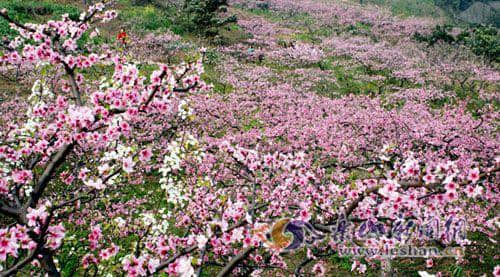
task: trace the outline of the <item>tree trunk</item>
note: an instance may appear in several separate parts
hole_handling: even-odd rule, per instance
[[[59,271],[58,271],[53,259],[53,255],[48,249],[44,249],[41,254],[42,256],[41,261],[41,265],[44,270],[45,270],[49,277],[60,277],[60,275]]]

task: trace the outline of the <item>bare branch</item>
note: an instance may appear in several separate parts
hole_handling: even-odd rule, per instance
[[[28,256],[27,256],[16,264],[10,268],[0,272],[0,277],[12,276],[16,273],[26,265],[32,261],[35,256],[35,255],[37,252],[36,248],[35,250],[31,251]]]
[[[10,217],[13,218],[17,219],[19,216],[19,210],[15,208],[8,206],[7,204],[0,200],[0,213],[1,213]]]
[[[16,21],[9,16],[6,11],[4,11],[0,10],[0,16],[2,17],[10,23],[13,24],[18,27],[23,29],[27,31],[34,32],[36,32],[36,30],[21,23]]]
[[[64,67],[66,73],[69,77],[72,89],[72,93],[78,106],[82,106],[83,104],[81,97],[81,93],[78,85],[76,81],[74,73],[74,69],[70,68],[68,64],[66,62],[62,61],[62,63]]]
[[[72,144],[67,144],[60,148],[60,149],[49,163],[45,169],[43,173],[33,190],[29,199],[26,203],[24,208],[26,209],[29,207],[34,207],[42,195],[44,190],[48,184],[53,175],[55,171],[62,163],[67,156],[71,151],[73,149],[74,143],[70,143]]]
[[[217,275],[217,277],[223,277],[228,276],[237,265],[248,257],[252,251],[253,252],[256,248],[254,247],[248,247],[242,251],[231,260]]]

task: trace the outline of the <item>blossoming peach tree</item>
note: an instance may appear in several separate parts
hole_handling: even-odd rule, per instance
[[[106,23],[117,15],[113,10],[105,11],[105,3],[100,3],[93,6],[75,22],[65,15],[60,21],[50,21],[45,24],[22,24],[13,20],[5,9],[0,14],[20,34],[13,41],[3,43],[2,63],[7,65],[34,64],[42,73],[34,84],[25,109],[20,123],[7,122],[1,132],[0,159],[0,210],[3,216],[0,232],[0,258],[3,270],[1,275],[12,275],[30,264],[40,267],[50,275],[55,276],[59,274],[53,259],[61,245],[66,234],[65,224],[72,209],[78,210],[80,206],[141,177],[141,171],[149,171],[168,142],[184,136],[176,131],[184,122],[189,121],[189,106],[182,98],[187,94],[209,89],[199,77],[203,70],[200,61],[174,67],[158,64],[149,78],[141,74],[136,65],[110,50],[98,52],[91,51],[91,45],[78,46],[84,35],[97,36],[99,30],[92,26],[100,22]],[[95,249],[92,239],[98,237],[90,235],[90,249]]]
[[[452,158],[428,161],[421,155],[396,151],[397,146],[389,144],[367,162],[350,164],[334,161],[325,163],[312,151],[265,151],[258,145],[249,150],[230,140],[196,140],[197,126],[189,123],[193,115],[189,106],[189,95],[211,89],[199,77],[203,72],[202,61],[174,66],[158,64],[148,78],[138,70],[142,65],[133,63],[111,48],[96,49],[85,43],[84,37],[98,35],[97,25],[110,20],[117,15],[103,4],[95,4],[75,22],[66,16],[59,21],[50,21],[45,24],[22,24],[13,20],[4,9],[0,14],[20,34],[15,40],[3,43],[2,63],[7,64],[33,64],[40,73],[19,119],[2,125],[0,147],[0,263],[2,276],[31,272],[59,276],[65,262],[76,256],[78,265],[70,269],[81,274],[144,276],[165,273],[176,276],[191,276],[210,271],[222,276],[233,274],[258,274],[268,270],[280,270],[289,274],[302,275],[308,264],[317,261],[310,269],[314,274],[325,274],[327,264],[323,260],[347,246],[378,248],[408,245],[468,245],[467,231],[479,231],[493,237],[498,230],[498,182],[499,160],[484,161],[469,168],[459,167]],[[305,259],[292,269],[282,253],[292,243],[286,235],[283,242],[266,237],[266,227],[282,217],[304,222],[313,238],[300,241],[307,250]],[[373,255],[353,262],[353,269],[363,273],[366,269],[365,261],[375,266],[374,261],[384,259],[381,255]],[[139,197],[132,195],[136,188],[152,191]],[[437,227],[428,232],[420,228],[430,222]],[[162,192],[159,200],[151,184],[158,185]]]

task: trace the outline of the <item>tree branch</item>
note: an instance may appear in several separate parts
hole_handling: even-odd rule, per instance
[[[15,274],[26,265],[32,261],[34,257],[37,252],[36,248],[35,250],[31,251],[28,256],[27,256],[22,260],[16,264],[12,267],[1,272],[0,273],[0,277],[12,276]]]
[[[149,273],[148,271],[148,276],[150,276],[155,273],[165,268],[170,264],[179,258],[194,251],[199,248],[196,246],[198,245],[194,245],[190,247],[182,250],[178,253],[167,260],[161,263],[155,270],[155,272]],[[233,225],[226,230],[226,232],[228,232],[240,227],[245,226],[247,223],[246,219],[240,222],[240,223]],[[264,207],[268,205],[266,204],[260,204],[253,208],[254,210],[259,209]]]
[[[217,277],[223,277],[228,276],[237,265],[244,260],[250,255],[250,253],[256,249],[255,247],[248,247],[242,251],[231,260],[217,275]]]
[[[64,160],[71,151],[74,146],[74,143],[63,145],[47,166],[44,171],[42,175],[38,181],[29,199],[25,204],[24,209],[36,206],[37,201],[40,199],[44,190],[53,176],[53,174],[55,171]]]
[[[13,24],[18,27],[30,32],[36,32],[36,30],[12,19],[7,13],[5,10],[0,10],[0,16],[4,18],[7,21],[12,24]]]

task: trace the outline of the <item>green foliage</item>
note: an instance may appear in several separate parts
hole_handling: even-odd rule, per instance
[[[238,25],[234,24],[237,20],[235,16],[231,16],[226,18],[220,18],[219,13],[225,10],[226,1],[222,0],[186,0],[174,2],[167,2],[159,0],[122,0],[121,4],[125,7],[120,10],[119,17],[120,21],[125,22],[133,29],[140,32],[147,32],[156,31],[164,29],[170,29],[176,34],[180,35],[199,34],[211,37],[223,32],[231,32]]]
[[[453,265],[452,276],[455,277],[461,277],[465,276],[463,270],[463,268],[461,266],[457,265]]]
[[[456,41],[455,37],[451,34],[450,34],[452,27],[451,25],[437,25],[434,29],[430,35],[423,35],[417,32],[414,36],[415,39],[420,42],[427,42],[429,46],[433,46],[435,43],[439,42],[443,42],[451,44],[456,42]]]
[[[205,72],[201,76],[205,82],[210,83],[214,86],[213,90],[215,93],[224,94],[231,93],[234,89],[232,85],[226,83],[221,80],[220,75],[217,71],[215,67],[215,61],[219,59],[214,52],[209,51],[205,57],[205,64],[204,68]]]
[[[400,1],[394,1],[391,7],[392,12],[395,14],[409,16],[429,16],[436,17],[440,15],[440,10],[433,4],[432,0],[428,0],[412,1],[398,0]]]
[[[231,23],[221,28],[217,28],[218,35],[213,38],[211,38],[210,43],[217,46],[221,46],[230,45],[242,42],[252,37],[252,35],[248,33],[243,29],[236,23]]]
[[[334,264],[338,265],[339,268],[344,270],[349,271],[351,270],[352,263],[349,256],[341,256],[337,254],[334,255],[332,255],[330,259],[331,263]]]
[[[372,27],[369,23],[357,22],[353,25],[347,25],[343,31],[349,33],[353,35],[368,35],[370,32]]]
[[[415,88],[420,86],[406,80],[393,77],[391,71],[387,69],[383,70],[378,70],[365,66],[350,67],[339,64],[333,64],[332,60],[338,60],[342,58],[351,59],[348,57],[335,57],[322,60],[315,65],[322,70],[331,72],[334,82],[330,79],[321,79],[312,87],[313,91],[320,95],[329,97],[336,98],[351,94],[359,95],[363,94],[368,95],[382,95],[388,92],[391,87]],[[378,80],[369,78],[371,77],[382,77]]]
[[[264,124],[257,119],[253,118],[249,118],[246,123],[245,123],[242,128],[244,132],[249,131],[255,128],[257,129],[264,125]]]
[[[154,31],[159,30],[165,28],[169,28],[172,24],[172,19],[170,14],[165,10],[156,8],[153,6],[150,5],[146,6],[135,6],[131,8],[123,10],[119,14],[119,19],[127,22],[137,31]]]
[[[465,45],[473,51],[476,55],[484,57],[491,61],[500,62],[500,40],[497,28],[491,26],[479,25],[472,25],[459,34],[455,36],[451,33],[452,26],[448,25],[437,25],[430,35],[423,35],[417,32],[414,37],[417,41],[424,42],[431,46],[438,42],[442,42],[450,44],[461,44]]]
[[[313,32],[305,32],[303,33],[297,33],[293,35],[293,38],[296,40],[314,44],[318,44],[321,43],[321,39],[315,36]]]
[[[59,18],[62,14],[68,14],[71,19],[77,19],[79,15],[79,10],[74,6],[59,4],[47,1],[37,1],[15,0],[4,0],[0,2],[0,8],[5,8],[13,19],[22,23],[30,21],[31,22],[35,22],[40,19],[44,19],[48,18],[53,19]],[[16,35],[16,32],[11,29],[8,22],[2,18],[0,18],[0,37],[6,36],[7,38],[11,38]]]
[[[217,51],[209,50],[207,51],[206,52],[204,58],[205,63],[214,66],[212,65],[216,65],[220,60],[220,56],[218,52]]]
[[[497,28],[490,26],[479,25],[468,32],[464,32],[457,37],[459,37],[459,41],[463,41],[476,55],[484,56],[493,61],[500,62],[500,43],[499,36]]]
[[[243,9],[254,15],[261,16],[273,22],[284,22],[284,21],[296,23],[299,22],[306,23],[310,23],[315,22],[312,16],[306,12],[297,10],[290,10],[286,11],[274,10],[269,9],[268,5],[262,4],[258,4],[256,8],[254,7],[249,8],[244,5],[235,4],[231,6]]]
[[[475,2],[484,2],[486,1],[474,0],[434,0],[435,4],[439,6],[448,9],[450,9],[458,11],[462,11],[466,9],[470,6]]]
[[[233,23],[237,21],[236,15],[231,16],[224,19],[220,18],[218,13],[225,10],[227,4],[227,0],[185,0],[175,24],[173,31],[177,33],[196,33],[208,36],[213,36],[218,33],[217,28],[225,25],[229,23]]]
[[[155,4],[155,1],[153,0],[132,0],[132,4],[135,5],[137,5],[142,6]]]
[[[441,16],[442,12],[439,7],[435,6],[434,0],[417,0],[419,1],[411,0],[364,0],[363,3],[372,3],[378,5],[382,5],[390,7],[392,13],[397,15],[408,16],[427,16],[436,17]]]

